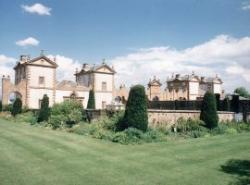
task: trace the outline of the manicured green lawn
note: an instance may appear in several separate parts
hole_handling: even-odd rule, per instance
[[[139,145],[122,145],[78,135],[36,127],[28,125],[0,120],[0,185],[71,185],[123,185],[127,184],[134,185],[169,185],[173,184],[186,185],[217,185],[228,184],[236,179],[238,176],[223,172],[220,165],[225,165],[227,161],[231,159],[244,160],[250,160],[250,134],[246,133],[235,135],[225,135],[207,138],[195,139],[191,139]]]

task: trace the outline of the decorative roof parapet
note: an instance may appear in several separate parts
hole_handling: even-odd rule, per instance
[[[161,86],[162,85],[160,81],[160,79],[156,79],[156,76],[154,76],[153,80],[150,79],[148,84],[149,88],[151,86]]]

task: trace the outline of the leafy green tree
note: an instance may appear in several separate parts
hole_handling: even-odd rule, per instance
[[[148,127],[148,123],[147,104],[147,98],[146,96],[144,87],[141,85],[136,85],[131,88],[126,106],[125,114],[123,120],[120,125],[120,130],[123,130],[130,127],[133,127],[143,131],[146,131]]]
[[[217,127],[218,125],[218,117],[216,107],[216,102],[215,95],[213,93],[209,92],[207,92],[204,97],[203,100],[201,109],[200,118],[201,120],[205,122],[206,127],[211,129]]]
[[[95,95],[93,90],[90,90],[89,93],[89,97],[87,105],[87,109],[95,109]]]
[[[13,105],[13,107],[11,113],[13,116],[17,116],[16,115],[21,113],[22,111],[22,100],[21,99],[17,97],[14,102]]]
[[[234,92],[238,94],[238,95],[246,98],[250,98],[250,94],[246,89],[245,87],[239,87],[235,89]]]
[[[228,97],[225,97],[223,101],[223,111],[230,111],[230,102]]]
[[[45,94],[43,97],[41,104],[41,106],[38,117],[38,122],[47,121],[48,121],[50,114],[49,101],[49,97]]]

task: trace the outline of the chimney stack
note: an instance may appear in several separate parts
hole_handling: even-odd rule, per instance
[[[20,63],[24,63],[30,60],[30,56],[28,55],[21,55],[20,58]]]

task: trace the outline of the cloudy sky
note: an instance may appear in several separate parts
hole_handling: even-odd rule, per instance
[[[129,86],[138,83],[146,84],[151,77],[156,76],[164,83],[168,77],[175,73],[189,74],[193,71],[197,74],[207,76],[219,75],[224,82],[224,88],[230,93],[235,87],[244,86],[250,90],[250,0],[128,0],[76,0],[72,1],[64,0],[57,1],[51,0],[34,1],[30,0],[0,0],[0,75],[7,74],[13,76],[13,67],[21,54],[30,54],[32,58],[40,54],[40,50],[45,50],[45,54],[56,58],[59,65],[58,72],[58,80],[63,79],[75,80],[72,73],[84,63],[100,63],[104,57],[109,64],[114,66],[117,72],[116,79],[116,84],[124,83]]]

